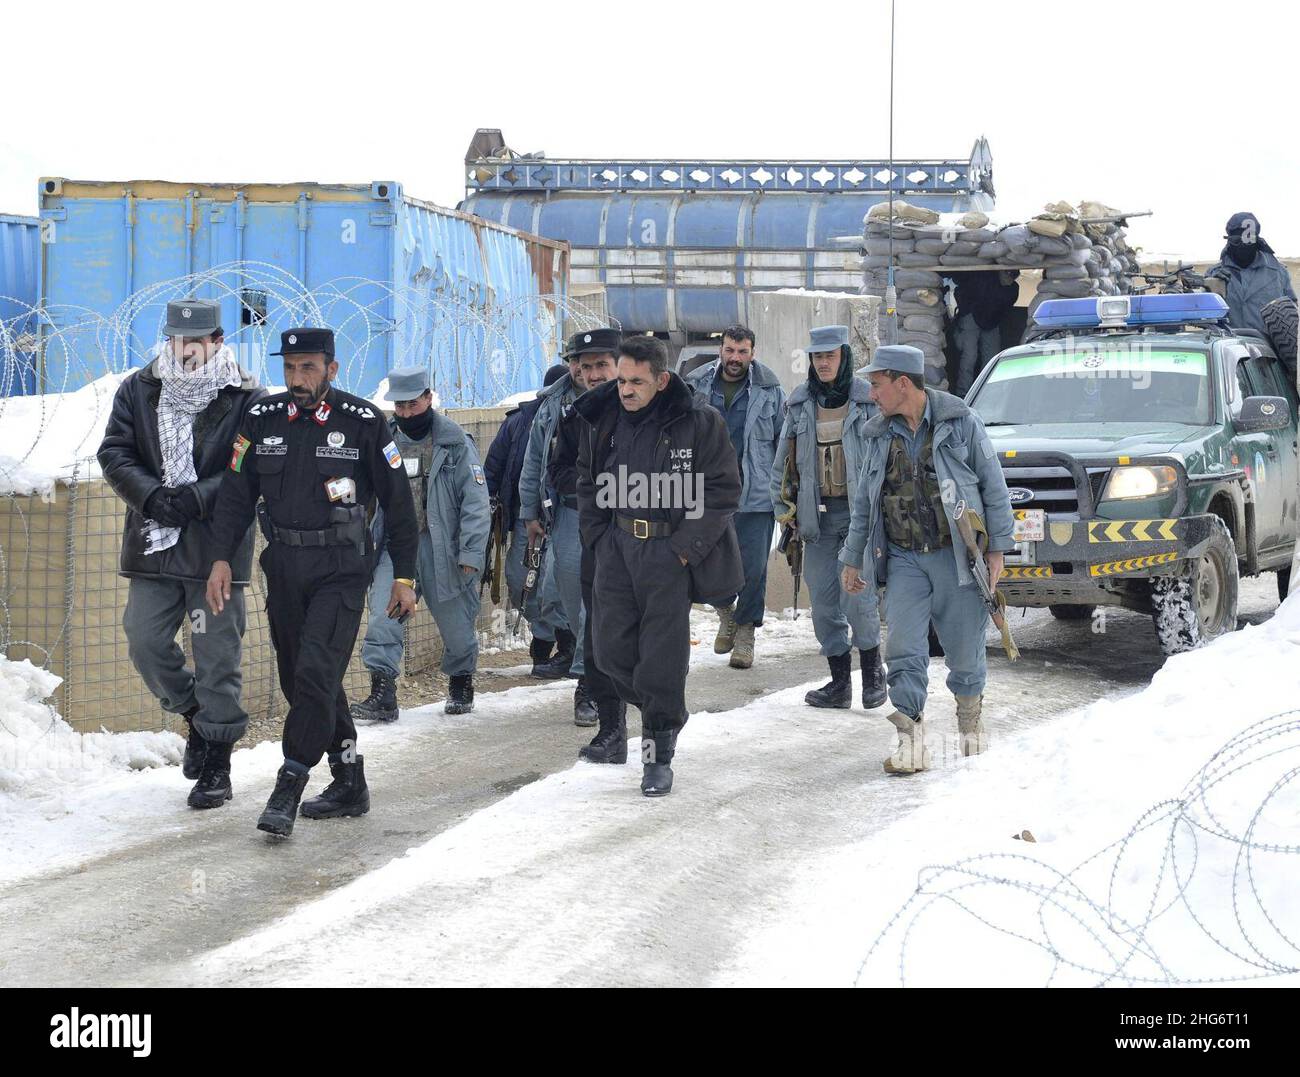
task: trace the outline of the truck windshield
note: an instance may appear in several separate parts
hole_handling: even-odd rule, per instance
[[[1208,354],[1204,351],[1149,348],[1133,343],[1107,349],[1074,347],[1058,351],[1000,358],[970,405],[986,424],[1014,425],[1154,421],[1201,425],[1210,422],[1210,384]]]

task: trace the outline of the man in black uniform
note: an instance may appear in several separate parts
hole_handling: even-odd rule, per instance
[[[626,703],[620,700],[615,684],[599,667],[592,640],[593,587],[595,567],[593,552],[583,543],[580,552],[581,599],[584,608],[583,627],[584,674],[580,681],[582,696],[575,695],[575,721],[578,726],[599,724],[596,736],[578,752],[581,759],[596,763],[627,763]],[[549,459],[548,479],[565,506],[576,511],[578,507],[578,463],[580,435],[585,424],[571,402],[562,409],[556,437],[556,446]],[[570,345],[570,354],[578,355],[580,379],[588,393],[616,376],[616,359],[621,337],[618,330],[603,328],[575,336]],[[583,708],[590,708],[591,720],[584,720]]]
[[[230,560],[255,511],[268,543],[260,558],[268,586],[267,611],[282,691],[290,705],[283,732],[284,763],[257,828],[279,836],[290,835],[310,770],[328,750],[333,782],[319,795],[302,804],[302,814],[310,819],[362,815],[370,809],[362,757],[356,753],[356,732],[341,681],[354,648],[375,557],[367,523],[377,499],[385,514],[387,546],[395,576],[388,607],[389,616],[406,616],[415,608],[414,576],[418,534],[414,506],[403,462],[382,415],[365,400],[330,386],[337,373],[332,329],[299,328],[281,334],[286,393],[270,396],[249,408],[221,486],[214,516],[215,560],[207,584],[208,605],[218,615],[231,594]]]
[[[736,454],[721,415],[695,395],[676,374],[667,370],[667,348],[652,336],[627,337],[620,345],[616,378],[576,399],[575,408],[586,423],[579,446],[578,485],[582,545],[594,554],[593,635],[597,664],[615,683],[620,699],[640,708],[642,720],[642,794],[656,798],[671,792],[677,734],[686,722],[685,686],[690,654],[689,612],[693,601],[708,602],[738,593],[745,580],[732,518],[739,504],[741,486]]]

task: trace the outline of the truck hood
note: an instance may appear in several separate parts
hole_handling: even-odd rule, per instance
[[[1019,451],[1057,451],[1088,458],[1116,455],[1140,456],[1172,453],[1183,442],[1208,437],[1216,428],[1165,422],[1115,422],[1091,424],[1032,424],[988,427],[987,432],[995,450],[1002,452],[1013,449]]]

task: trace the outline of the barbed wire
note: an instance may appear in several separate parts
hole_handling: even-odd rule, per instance
[[[871,964],[883,962],[888,946],[894,946],[899,986],[909,982],[909,957],[927,918],[940,908],[959,911],[967,926],[1038,948],[1051,962],[1043,986],[1050,986],[1066,977],[1087,985],[1227,985],[1300,972],[1300,923],[1284,924],[1282,899],[1294,893],[1300,861],[1284,859],[1281,876],[1260,858],[1297,857],[1300,844],[1280,839],[1295,834],[1297,778],[1300,773],[1300,710],[1288,710],[1258,721],[1227,740],[1176,798],[1156,803],[1136,820],[1126,835],[1065,872],[1026,854],[990,853],[920,869],[916,890],[873,940],[854,980],[860,986]],[[1223,856],[1213,857],[1209,842],[1233,849],[1231,872],[1223,879]],[[1220,966],[1206,965],[1205,947],[1188,947],[1189,934],[1207,941]],[[1093,896],[1091,875],[1105,868],[1104,896]],[[1284,910],[1300,921],[1293,901]],[[971,947],[972,935],[962,934],[963,948]],[[1280,806],[1282,793],[1290,793],[1292,801]]]

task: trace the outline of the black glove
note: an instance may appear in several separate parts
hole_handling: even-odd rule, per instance
[[[144,507],[144,515],[148,518],[165,527],[183,527],[188,520],[183,511],[176,506],[173,500],[176,492],[165,488],[160,488],[147,498]]]
[[[174,491],[171,500],[174,510],[184,515],[186,524],[203,517],[203,508],[197,485],[189,484]]]

